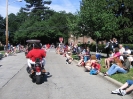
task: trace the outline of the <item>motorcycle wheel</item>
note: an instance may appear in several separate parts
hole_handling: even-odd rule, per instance
[[[28,65],[26,69],[28,71],[26,72],[30,74],[30,69]]]
[[[41,82],[41,76],[40,75],[36,75],[36,84],[40,84]]]

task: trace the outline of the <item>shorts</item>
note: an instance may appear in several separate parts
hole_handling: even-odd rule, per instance
[[[127,80],[126,82],[127,82],[129,86],[130,84],[130,87],[133,83],[133,80]]]

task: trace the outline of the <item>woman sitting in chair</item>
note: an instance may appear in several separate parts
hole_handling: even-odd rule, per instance
[[[119,60],[120,55],[119,48],[115,48],[115,50],[113,56],[105,59],[105,64],[107,69],[111,68],[110,67],[111,62],[113,62],[114,58],[118,58]]]

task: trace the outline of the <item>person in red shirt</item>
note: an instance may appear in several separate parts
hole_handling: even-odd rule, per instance
[[[98,62],[92,63],[91,67],[92,65],[92,69],[90,70],[90,74],[93,75],[95,75],[99,73],[100,71],[100,67],[101,67],[99,63]]]
[[[35,64],[35,61],[38,57],[41,61],[44,68],[45,62],[46,53],[43,49],[39,49],[41,48],[36,42],[34,45],[34,48],[28,52],[28,55],[27,53],[26,58],[29,58],[27,59],[28,65],[32,71],[32,69],[31,64]]]

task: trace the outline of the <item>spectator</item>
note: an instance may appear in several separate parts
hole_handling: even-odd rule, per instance
[[[16,54],[16,46],[14,46],[13,49],[14,54]]]
[[[89,60],[90,56],[90,51],[88,46],[85,50],[84,61],[85,62]]]
[[[109,57],[110,50],[111,51],[113,51],[113,43],[111,39],[109,40],[111,41],[107,41],[105,48],[106,49],[107,57]]]
[[[96,63],[97,62],[96,55],[91,55],[90,59],[85,63],[85,70],[86,72],[91,70],[92,66],[92,63]]]
[[[128,57],[131,53],[131,51],[128,47],[127,45],[125,48],[125,52],[123,52],[123,55],[128,55]]]
[[[100,67],[101,67],[99,63],[98,62],[97,60],[94,64],[93,62],[91,66],[92,67],[90,71],[91,76],[92,75],[95,75],[99,73],[100,71]]]
[[[7,47],[8,46],[4,45],[4,51],[7,51]]]
[[[122,44],[119,44],[119,46],[120,58],[121,60],[125,60],[123,58],[123,54],[125,51],[125,49]]]
[[[114,52],[113,56],[105,59],[105,66],[106,64],[105,68],[109,69],[110,67],[110,63],[113,62],[114,58],[119,58],[120,57],[119,48],[115,48],[115,52]]]
[[[105,76],[109,75],[110,76],[116,73],[116,72],[127,73],[130,69],[130,63],[128,59],[127,60],[127,55],[124,55],[124,60],[123,64],[122,64],[120,59],[116,58],[115,57],[115,62],[104,75]]]
[[[113,51],[110,51],[109,56],[109,58],[113,57],[114,54]],[[105,64],[106,62],[107,64],[108,58],[105,58],[104,62],[105,60]],[[107,68],[107,67],[108,66],[104,67]]]
[[[123,54],[124,51],[125,53],[125,49],[122,44],[119,44],[119,51],[122,56]]]
[[[81,47],[79,45],[77,48],[78,54],[82,53],[81,52]]]
[[[128,47],[127,45],[125,48],[125,51],[121,54],[120,59],[123,60],[123,55],[127,55],[128,56],[130,61],[132,60],[130,56],[131,56],[131,51]]]
[[[83,50],[79,55],[80,59],[77,65],[78,66],[82,66],[84,63],[84,55],[86,54],[86,50],[84,48]]]
[[[113,46],[114,50],[116,50],[114,49],[119,47],[119,44],[116,38],[113,38]]]
[[[9,55],[9,51],[5,51],[4,57],[8,57]]]
[[[11,50],[11,46],[9,42],[8,45],[8,50]]]
[[[119,88],[113,91],[110,91],[114,94],[119,94],[123,96],[132,91],[133,89],[133,80],[127,80],[125,84],[124,84]]]
[[[71,64],[71,63],[73,59],[71,55],[71,52],[69,50],[66,54],[66,59],[67,57],[66,62],[66,64]]]

